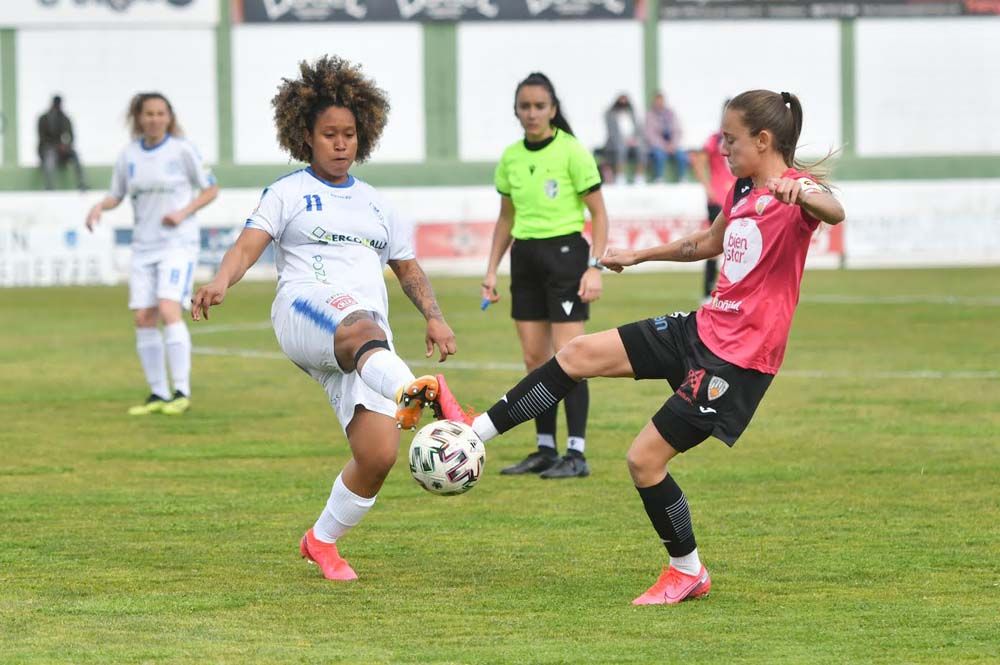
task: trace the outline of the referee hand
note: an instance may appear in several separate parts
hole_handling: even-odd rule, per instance
[[[600,270],[596,268],[588,268],[584,273],[580,281],[578,292],[581,302],[586,303],[593,302],[600,298],[602,291],[602,282]]]

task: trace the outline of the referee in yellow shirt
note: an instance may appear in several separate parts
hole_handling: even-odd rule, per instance
[[[518,84],[515,95],[515,113],[524,130],[524,138],[510,145],[504,152],[495,172],[495,185],[501,196],[500,212],[494,232],[487,271],[482,284],[482,298],[498,302],[496,270],[506,250],[511,247],[511,311],[519,337],[525,364],[529,372],[547,361],[570,340],[584,333],[584,323],[589,317],[589,303],[600,298],[602,287],[600,258],[606,247],[608,221],[601,189],[601,178],[593,155],[575,138],[550,80],[544,74],[534,72]],[[543,478],[586,477],[590,472],[584,453],[590,390],[584,380],[564,399],[568,431],[567,453],[560,458],[556,445],[557,405],[536,418],[538,449],[518,463],[501,470],[502,475],[537,473]],[[593,246],[582,237],[585,207],[589,210],[592,222]]]

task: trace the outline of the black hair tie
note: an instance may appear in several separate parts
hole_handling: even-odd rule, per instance
[[[789,105],[791,104],[791,97],[790,93],[786,92],[781,92],[782,99],[784,104]]]

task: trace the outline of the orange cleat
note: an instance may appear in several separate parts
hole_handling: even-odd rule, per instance
[[[451,420],[460,422],[471,426],[476,415],[472,409],[464,409],[459,403],[450,390],[445,380],[444,376],[439,374],[436,378],[438,386],[438,394],[436,399],[430,404],[435,416],[439,420]]]
[[[346,560],[339,555],[336,544],[323,542],[316,539],[311,528],[309,529],[302,538],[300,542],[300,552],[303,557],[319,566],[326,579],[338,581],[347,581],[356,580],[358,576]]]
[[[434,376],[426,375],[417,378],[407,386],[401,388],[397,394],[398,408],[396,414],[397,428],[415,430],[421,418],[423,407],[437,399],[438,395],[438,381]]]
[[[707,595],[711,588],[711,580],[706,569],[703,565],[698,575],[688,575],[671,566],[664,568],[656,583],[640,596],[633,600],[632,605],[676,604],[685,600],[701,598]]]

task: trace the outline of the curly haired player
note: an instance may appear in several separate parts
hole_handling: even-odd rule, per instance
[[[273,241],[279,284],[270,315],[279,344],[289,359],[323,386],[349,441],[352,458],[337,477],[323,513],[301,539],[300,554],[319,565],[326,579],[351,580],[358,577],[334,544],[366,515],[396,459],[399,445],[399,427],[415,428],[424,405],[430,404],[439,417],[461,419],[464,415],[440,375],[416,378],[393,348],[383,270],[387,264],[397,276],[402,289],[427,320],[426,345],[428,358],[437,346],[441,362],[456,351],[455,336],[442,315],[429,281],[415,259],[411,225],[388,205],[374,188],[349,174],[352,164],[368,160],[386,124],[389,106],[385,93],[363,75],[359,66],[330,55],[311,63],[301,62],[299,79],[283,79],[273,103],[279,144],[294,158],[310,165],[280,178],[264,190],[259,203],[233,247],[228,250],[214,279],[195,294],[192,314],[195,320],[208,317],[209,307],[223,303],[228,288],[237,283]]]

